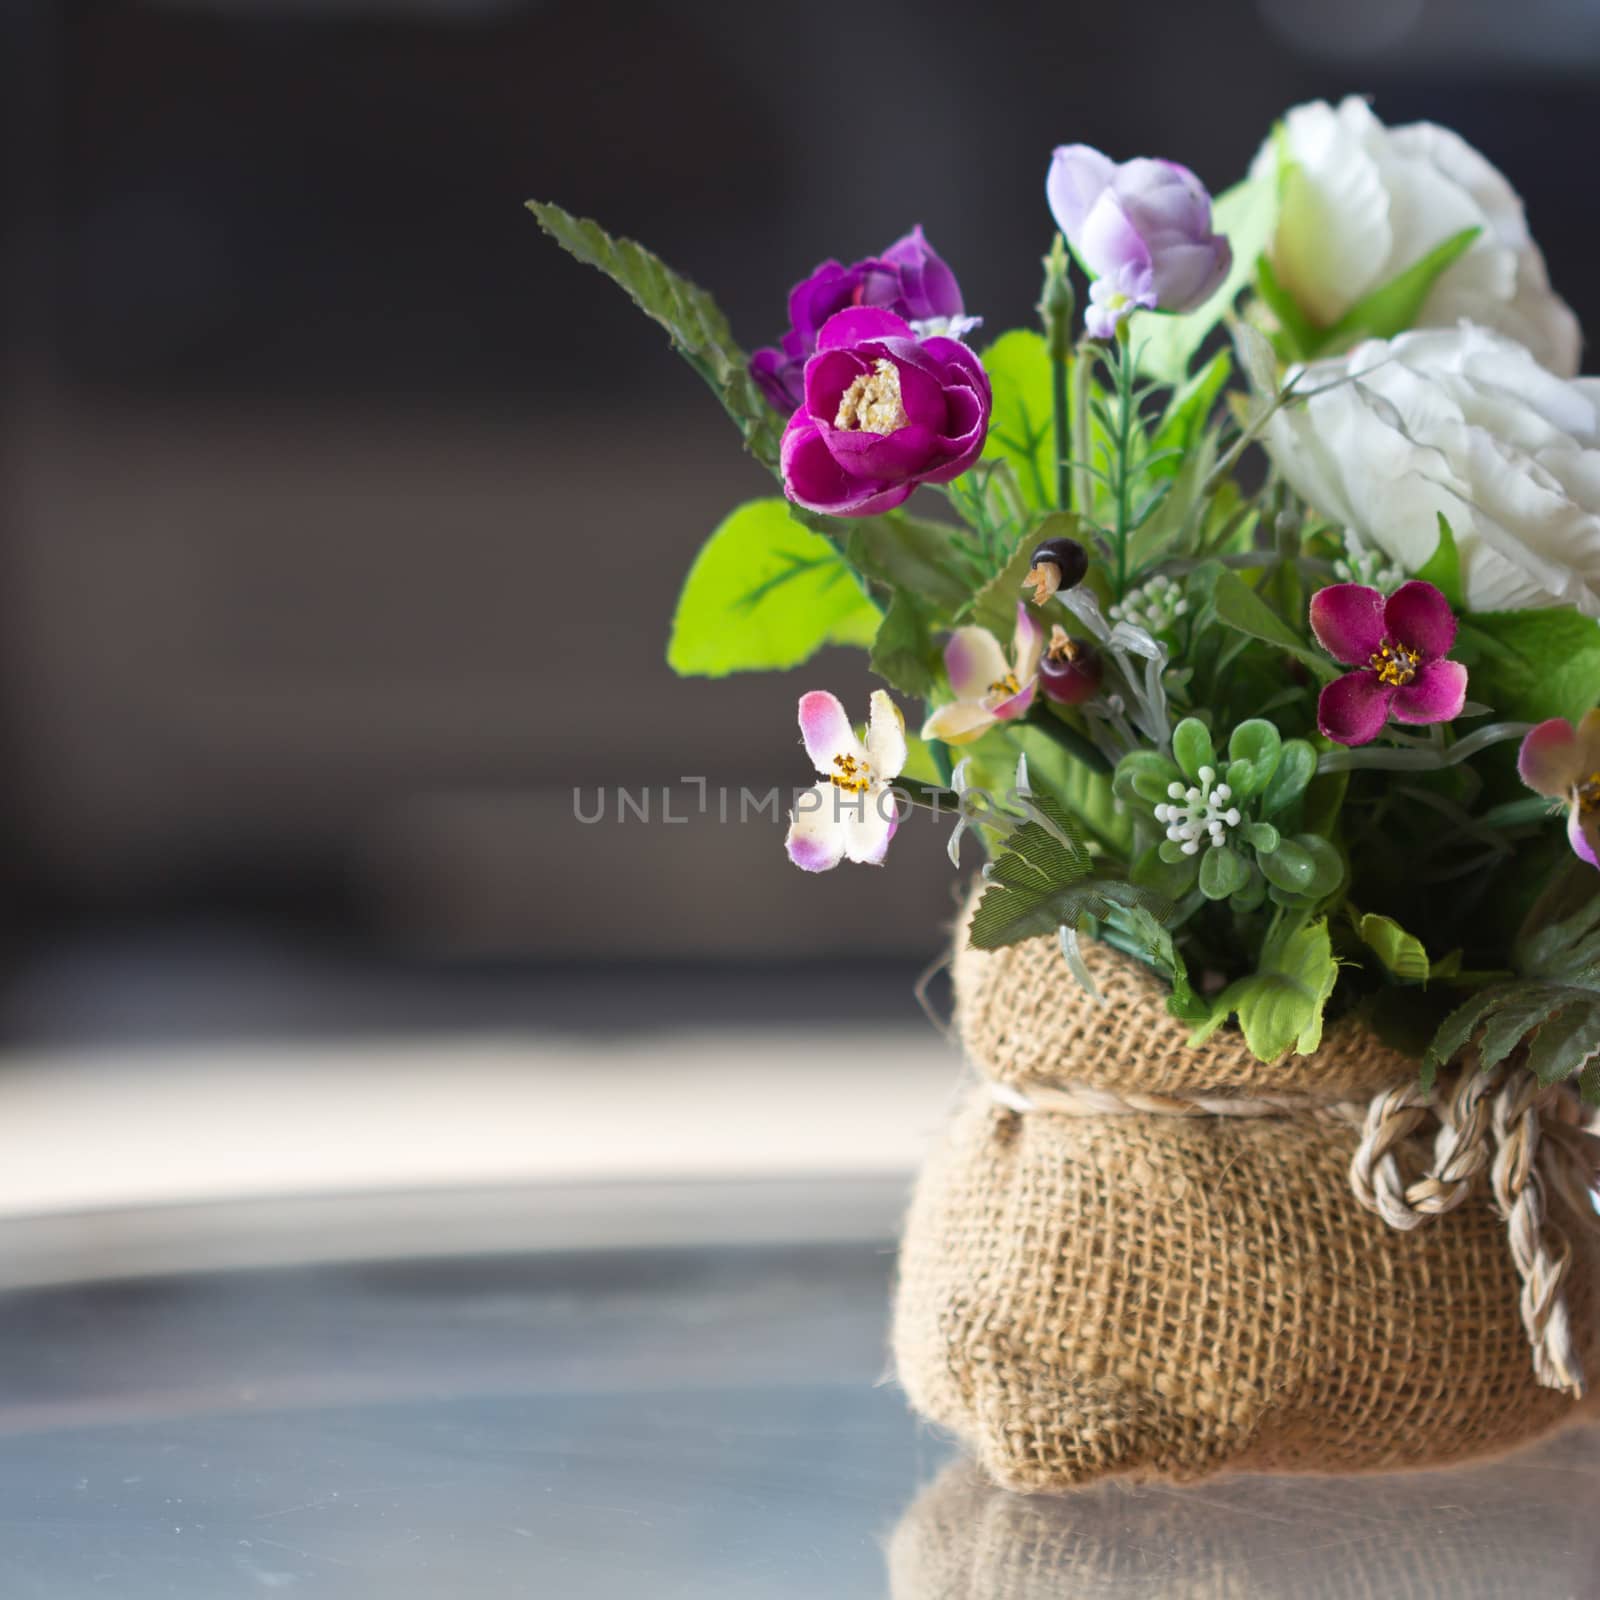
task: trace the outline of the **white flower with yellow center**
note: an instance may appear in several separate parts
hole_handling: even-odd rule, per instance
[[[842,860],[881,865],[898,821],[892,784],[906,765],[907,747],[902,714],[886,692],[879,690],[871,695],[869,719],[864,740],[858,737],[837,697],[825,691],[810,691],[799,700],[799,724],[806,750],[822,778],[796,798],[786,842],[789,858],[805,872],[828,871]]]

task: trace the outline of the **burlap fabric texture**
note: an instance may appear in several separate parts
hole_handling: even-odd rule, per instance
[[[1350,1179],[1360,1128],[1340,1114],[1214,1115],[1020,1113],[996,1102],[989,1083],[1026,1094],[1071,1084],[1117,1096],[1251,1098],[1288,1092],[1358,1107],[1386,1087],[1415,1080],[1415,1066],[1355,1025],[1332,1026],[1316,1055],[1265,1066],[1230,1032],[1194,1050],[1149,970],[1104,946],[1085,943],[1084,955],[1105,1002],[1097,1005],[1068,975],[1054,940],[1037,939],[990,954],[960,948],[954,968],[958,1022],[968,1058],[984,1079],[965,1099],[918,1181],[903,1242],[893,1336],[898,1376],[916,1410],[959,1436],[998,1485],[1029,1491],[1061,1490],[1115,1475],[1187,1481],[1225,1470],[1350,1472],[1443,1464],[1509,1449],[1595,1407],[1537,1381],[1519,1304],[1524,1286],[1486,1180],[1449,1214],[1401,1232],[1356,1200]],[[1545,1202],[1573,1243],[1564,1287],[1575,1347],[1591,1373],[1600,1375],[1600,1248],[1558,1193]],[[1428,1139],[1419,1129],[1412,1168],[1426,1168]]]

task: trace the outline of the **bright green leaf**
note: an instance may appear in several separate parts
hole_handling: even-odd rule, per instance
[[[1358,916],[1351,910],[1351,921],[1359,938],[1375,953],[1382,964],[1392,975],[1406,982],[1425,982],[1430,975],[1430,962],[1423,943],[1390,917],[1374,914]]]
[[[1329,681],[1338,676],[1340,671],[1327,657],[1312,649],[1297,635],[1290,625],[1233,571],[1224,570],[1216,575],[1213,601],[1218,619],[1241,632],[1270,644],[1302,661],[1324,680]]]
[[[994,401],[982,458],[1009,460],[1028,506],[1036,510],[1048,510],[1056,505],[1056,472],[1051,365],[1047,343],[1040,334],[1029,330],[1011,330],[979,353],[991,383]]]
[[[1249,869],[1242,857],[1228,845],[1206,848],[1202,854],[1198,880],[1201,893],[1208,899],[1213,901],[1226,899],[1244,887],[1250,876]]]
[[[1263,718],[1252,718],[1235,727],[1229,741],[1230,766],[1228,779],[1235,801],[1247,800],[1267,787],[1278,765],[1282,748],[1282,741],[1276,726]],[[1244,770],[1241,782],[1235,784],[1235,772],[1242,766]]]
[[[1172,733],[1172,751],[1178,764],[1191,783],[1198,783],[1201,767],[1215,768],[1216,758],[1210,732],[1198,718],[1190,717],[1181,721]]]
[[[1324,333],[1316,350],[1306,352],[1310,355],[1342,349],[1364,338],[1390,339],[1413,326],[1436,280],[1471,247],[1483,230],[1478,226],[1470,226],[1446,239],[1427,254],[1352,305],[1338,321]]]
[[[749,502],[733,511],[712,535],[692,565],[675,612],[667,660],[678,674],[718,677],[737,671],[786,669],[804,661],[828,643],[866,645],[879,629],[879,616],[832,545],[791,518],[787,501],[773,498]]]
[[[1283,744],[1275,770],[1262,798],[1261,810],[1270,817],[1287,807],[1302,794],[1315,776],[1316,753],[1306,740],[1292,739]]]
[[[1600,700],[1600,624],[1569,609],[1543,608],[1510,612],[1476,613],[1462,620],[1454,654],[1469,666],[1469,692],[1472,698],[1492,706],[1497,717],[1533,721],[1560,716],[1575,721]]]
[[[1212,1020],[1198,1031],[1192,1042],[1201,1043],[1230,1014],[1236,1012],[1247,1043],[1259,1060],[1276,1061],[1292,1048],[1300,1055],[1311,1054],[1321,1043],[1323,1011],[1337,980],[1338,967],[1333,957],[1326,921],[1318,918],[1268,941],[1257,972],[1230,985],[1217,999]]]

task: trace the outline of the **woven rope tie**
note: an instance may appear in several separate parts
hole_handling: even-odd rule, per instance
[[[1523,1068],[1463,1073],[1447,1094],[1425,1091],[1413,1082],[1382,1092],[1367,1106],[1289,1095],[1267,1096],[1120,1094],[1079,1084],[1033,1088],[1026,1093],[989,1081],[990,1096],[1013,1111],[1082,1115],[1262,1116],[1309,1115],[1360,1125],[1361,1137],[1350,1167],[1350,1184],[1359,1202],[1397,1230],[1410,1231],[1463,1205],[1487,1170],[1496,1207],[1507,1223],[1512,1252],[1522,1284],[1520,1307],[1539,1383],[1581,1397],[1586,1385],[1573,1337],[1565,1291],[1572,1257],[1570,1242],[1548,1214],[1546,1192],[1553,1192],[1578,1225],[1600,1228],[1593,1197],[1600,1177],[1600,1138],[1584,1130],[1582,1104],[1570,1086],[1545,1086]],[[1430,1164],[1425,1172],[1408,1180],[1400,1159],[1429,1120],[1437,1122]]]

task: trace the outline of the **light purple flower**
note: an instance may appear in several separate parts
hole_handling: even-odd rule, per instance
[[[1334,585],[1316,592],[1310,603],[1310,625],[1321,646],[1338,662],[1358,668],[1324,687],[1318,701],[1318,726],[1325,737],[1350,747],[1374,740],[1391,717],[1405,725],[1447,722],[1460,714],[1465,700],[1467,670],[1462,664],[1445,659],[1455,640],[1456,621],[1443,594],[1433,584],[1411,579],[1386,599],[1379,590],[1352,583]]]
[[[879,306],[910,322],[964,323],[962,295],[953,272],[927,241],[919,224],[880,255],[845,266],[834,260],[824,261],[791,290],[789,300],[790,330],[782,336],[779,346],[759,349],[751,357],[750,372],[770,404],[780,411],[791,411],[803,402],[803,368],[816,349],[819,330],[837,312],[855,305]]]
[[[1044,633],[1025,602],[1018,602],[1011,657],[1008,661],[998,640],[985,628],[970,624],[953,631],[944,651],[946,673],[953,700],[931,712],[923,727],[921,736],[954,745],[972,742],[998,723],[1025,716],[1036,696]]]
[[[1576,728],[1564,718],[1554,718],[1538,724],[1525,736],[1519,752],[1518,769],[1524,783],[1546,797],[1561,801],[1568,809],[1567,827],[1570,846],[1579,857],[1592,866],[1600,866],[1600,710],[1591,710],[1583,716]]]
[[[865,740],[858,738],[838,698],[825,691],[810,691],[799,700],[799,723],[805,748],[821,778],[812,788],[797,795],[785,846],[792,862],[807,872],[829,871],[843,859],[866,864],[881,865],[899,820],[893,782],[901,773],[908,755],[903,716],[888,694],[879,689],[872,694]]]
[[[1197,308],[1219,288],[1233,261],[1228,239],[1212,232],[1211,196],[1191,170],[1170,161],[1139,158],[1118,164],[1088,145],[1070,145],[1056,148],[1047,180],[1047,196],[1055,220],[1092,282],[1084,326],[1091,337],[1108,339],[1136,308],[1182,313]]]
[[[831,515],[872,515],[903,503],[920,482],[947,483],[968,468],[982,451],[992,404],[989,380],[977,356],[960,341],[940,336],[919,340],[905,321],[887,310],[863,306],[836,313],[819,332],[817,353],[805,364],[802,401],[785,430],[779,453],[786,495],[805,508]]]

